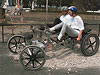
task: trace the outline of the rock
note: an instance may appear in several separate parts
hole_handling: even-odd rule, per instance
[[[76,70],[75,72],[77,72]]]
[[[13,55],[15,61],[19,61],[19,55]]]
[[[68,71],[71,71],[71,68],[69,68]]]

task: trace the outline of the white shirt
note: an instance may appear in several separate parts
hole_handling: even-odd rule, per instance
[[[70,21],[71,17],[69,14],[64,16],[63,14],[60,18],[60,19],[62,22],[68,24],[66,25],[70,25]]]
[[[82,18],[79,16],[75,16],[77,17],[72,17],[70,20],[70,24],[72,28],[82,30],[84,30],[84,24]]]
[[[63,19],[64,19],[66,15],[62,15],[60,18],[61,21],[63,21]]]

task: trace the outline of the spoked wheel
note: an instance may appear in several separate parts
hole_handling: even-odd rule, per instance
[[[20,61],[22,65],[25,69],[34,70],[40,69],[44,64],[45,62],[45,52],[40,48],[36,46],[30,46],[26,47],[21,53],[20,56]]]
[[[81,44],[81,48],[82,52],[85,56],[91,56],[95,54],[96,54],[97,50],[98,52],[99,46],[99,39],[97,35],[95,34],[88,34],[83,40]]]
[[[12,36],[8,41],[8,47],[11,52],[16,54],[20,52],[25,46],[26,42],[24,36],[20,35],[14,35],[16,36]]]

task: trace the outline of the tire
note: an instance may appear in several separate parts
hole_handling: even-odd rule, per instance
[[[45,63],[45,54],[44,49],[43,51],[40,47],[34,46],[29,46],[25,48],[24,49],[21,53],[20,56],[20,62],[24,68],[24,69],[31,70],[36,70],[41,68]]]
[[[81,42],[81,50],[83,54],[83,55],[87,56],[91,56],[96,54],[99,48],[99,39],[97,35],[95,34],[89,34],[85,36]]]
[[[9,39],[7,44],[10,51],[11,52],[15,54],[17,54],[24,48],[26,44],[26,40],[25,40],[24,36],[20,35],[15,35],[13,36]]]

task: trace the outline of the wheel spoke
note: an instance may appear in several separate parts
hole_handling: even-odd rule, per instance
[[[92,45],[91,47],[93,52],[93,50],[94,50]]]
[[[31,61],[31,60],[25,65],[26,67]]]
[[[11,47],[11,49],[17,46],[15,46],[15,45]]]
[[[10,42],[10,44],[16,44],[14,42]]]
[[[32,56],[26,52],[23,52],[29,56]]]
[[[95,41],[92,43],[91,44],[92,52],[94,50],[93,47],[94,43],[95,43],[97,42]]]
[[[35,68],[34,65],[35,67],[34,62],[34,61],[32,61],[33,68]]]
[[[24,45],[25,42],[21,42],[19,43],[20,45],[21,46],[25,47],[25,43]]]
[[[95,41],[92,43],[91,42],[92,45],[97,42]]]
[[[40,56],[36,57],[37,58],[44,58],[44,56],[42,56],[38,57]]]
[[[16,39],[14,38],[15,43],[17,43]]]
[[[17,41],[15,44],[17,50]]]
[[[89,37],[89,42],[91,45],[91,41]]]
[[[92,46],[90,45],[84,50],[86,50]]]
[[[41,50],[38,50],[35,55],[36,56],[40,51]]]
[[[34,53],[33,52],[33,48],[29,48],[29,49],[32,54],[32,57]]]
[[[19,36],[18,43],[20,43],[20,39],[21,39]]]
[[[20,42],[20,46],[24,46],[23,47],[25,46],[21,43]]]
[[[17,49],[15,49],[15,52],[17,52]]]
[[[96,41],[93,42],[93,44],[89,38],[89,41],[90,45],[84,50],[86,50],[91,47],[93,51],[93,46],[92,46]]]
[[[35,59],[36,62],[41,65],[41,63],[39,61]]]
[[[23,56],[22,60],[29,60],[31,58],[24,58]]]
[[[15,43],[16,49],[17,47],[17,42],[15,38],[14,37]]]

